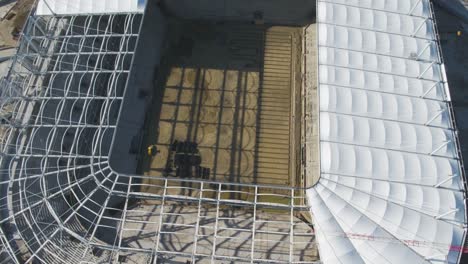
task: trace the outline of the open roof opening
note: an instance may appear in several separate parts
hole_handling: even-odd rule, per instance
[[[305,1],[276,1],[272,2],[254,1],[251,5],[230,1],[162,1],[147,7],[129,82],[127,88],[112,152],[111,163],[116,171],[151,176],[145,179],[165,177],[236,183],[304,187],[304,150],[303,146],[305,130],[303,109],[306,103],[304,95],[304,46],[306,30],[314,21],[315,4],[303,5]],[[136,159],[132,166],[122,160]]]

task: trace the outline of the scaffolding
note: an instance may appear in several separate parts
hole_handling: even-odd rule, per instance
[[[89,15],[36,15],[33,9],[22,34],[17,53],[8,76],[1,81],[0,116],[1,155],[0,160],[0,236],[1,240],[0,263],[146,263],[232,263],[318,263],[318,253],[303,190],[285,187],[227,183],[182,179],[152,179],[151,183],[143,183],[145,176],[124,174],[114,171],[109,164],[112,137],[116,131],[125,89],[132,67],[132,60],[136,50],[143,13],[124,13]]]

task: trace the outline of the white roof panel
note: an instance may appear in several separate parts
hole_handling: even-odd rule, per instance
[[[464,186],[456,135],[450,113],[449,93],[434,32],[430,0],[330,0],[318,1],[318,67],[319,91],[320,181],[306,193],[311,207],[322,259],[324,263],[458,263],[461,252],[456,248],[462,248],[466,231],[466,216]]]
[[[403,76],[399,76],[386,73],[371,72],[357,69],[344,68],[325,65],[321,65],[319,69],[319,78],[322,84],[326,84],[339,86],[350,87],[357,89],[359,89],[379,91],[383,93],[396,94],[419,98],[424,98],[443,101],[445,98],[444,85],[441,83],[435,83],[432,81],[414,78],[407,78]]]
[[[457,155],[454,142],[452,142],[452,134],[450,130],[418,125],[412,125],[407,123],[387,121],[379,119],[357,117],[343,114],[337,114],[321,112],[320,117],[320,141],[329,141],[343,144],[347,144],[402,151],[406,152],[438,156],[455,159]]]
[[[413,36],[426,39],[433,39],[434,35],[432,21],[426,17],[412,16],[408,15],[405,13],[398,13],[358,7],[344,4],[336,4],[325,1],[318,1],[317,18],[320,23],[345,26],[355,28],[371,30],[378,32],[383,32],[391,34],[395,34],[409,36]],[[388,0],[384,2],[392,2]],[[427,2],[427,0],[423,0],[422,1]]]
[[[37,15],[50,15],[54,14],[65,15],[90,14],[117,13],[141,13],[144,11],[146,0],[98,0],[100,1],[92,0],[81,0],[77,1],[59,0],[39,0],[36,12]]]
[[[354,69],[359,69],[372,72],[385,73],[413,78],[431,80],[441,80],[441,69],[440,65],[429,62],[420,61],[413,59],[404,59],[395,57],[373,54],[375,53],[358,52],[345,49],[341,49],[329,47],[325,47],[319,46],[319,64],[332,65],[338,67],[344,67]]]
[[[436,42],[430,41],[424,39],[401,35],[383,33],[374,31],[329,24],[319,24],[320,45],[351,50],[390,56],[401,58],[417,58],[420,60],[433,61],[438,59]]]
[[[430,187],[442,183],[440,187],[456,190],[463,189],[461,180],[458,174],[458,164],[456,160],[422,154],[375,148],[351,145],[322,141],[320,149],[321,151],[321,169],[322,173],[344,175],[352,177],[375,179],[379,181],[386,181],[426,186]],[[454,175],[458,177],[450,177]]]
[[[385,0],[328,0],[327,2],[359,7],[389,12],[393,12],[401,14],[410,14],[416,16],[428,17],[430,13],[430,9],[428,1],[412,0],[395,0],[391,1]]]
[[[450,128],[451,124],[449,115],[444,102],[432,100],[427,100],[420,98],[372,91],[368,91],[360,89],[354,89],[338,86],[324,85],[321,86],[320,95],[320,110],[326,112],[334,112],[358,116],[370,117],[387,120],[392,120],[423,125],[427,125],[433,127]]]

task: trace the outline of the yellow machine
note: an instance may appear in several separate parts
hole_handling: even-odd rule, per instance
[[[148,156],[155,156],[157,153],[158,152],[157,149],[156,145],[150,145],[149,147],[148,145],[147,152]]]

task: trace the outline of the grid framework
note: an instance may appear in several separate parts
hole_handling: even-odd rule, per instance
[[[69,262],[86,263],[126,261],[132,263],[163,263],[169,259],[175,261],[188,260],[201,263],[232,261],[243,263],[314,263],[317,258],[310,249],[316,246],[311,226],[302,217],[310,212],[304,204],[303,191],[290,188],[172,179],[161,179],[146,186],[155,190],[151,193],[140,192],[143,176],[119,174],[109,166],[112,134],[116,131],[120,108],[124,99],[125,86],[131,69],[143,16],[137,12],[127,14],[30,16],[20,40],[18,51],[9,74],[1,83],[1,179],[0,230],[2,263],[65,263]],[[232,252],[225,244],[234,246],[240,252]]]

